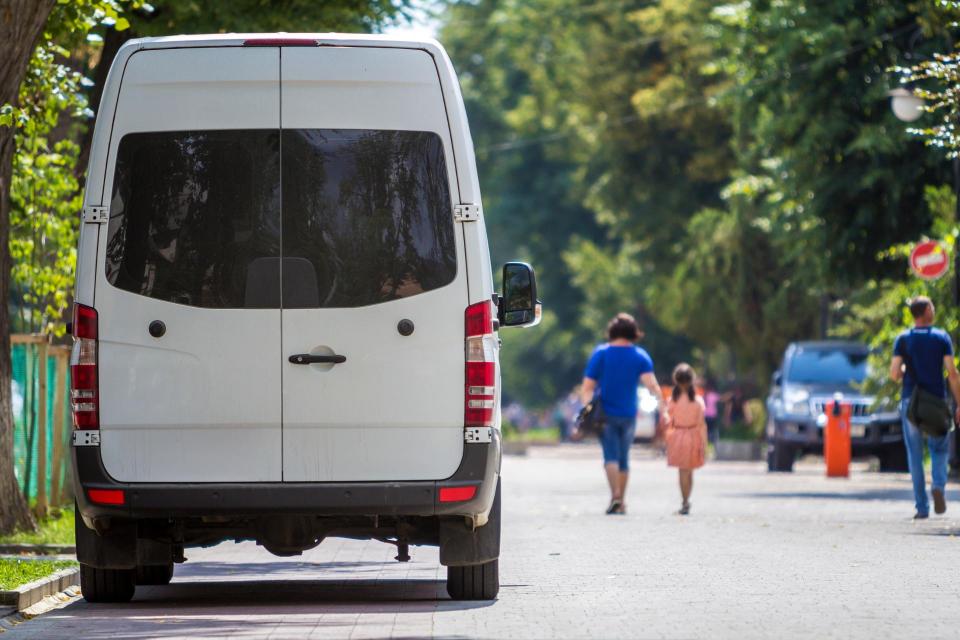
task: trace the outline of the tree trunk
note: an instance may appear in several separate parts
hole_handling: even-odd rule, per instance
[[[9,247],[9,232],[10,186],[14,153],[14,131],[12,127],[0,126],[0,533],[7,533],[18,527],[33,528],[35,524],[15,476],[13,462],[13,422],[11,397],[12,377],[9,306],[11,261]],[[0,0],[0,105],[17,103],[19,89],[32,53],[49,15],[55,4],[55,0]]]

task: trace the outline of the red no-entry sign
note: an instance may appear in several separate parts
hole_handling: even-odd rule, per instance
[[[949,255],[947,249],[938,241],[926,241],[915,246],[910,255],[910,266],[914,273],[922,279],[931,280],[937,279],[944,275],[949,268]]]

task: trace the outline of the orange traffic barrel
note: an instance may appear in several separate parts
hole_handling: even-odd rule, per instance
[[[851,458],[851,433],[850,429],[851,415],[851,405],[835,399],[825,405],[825,412],[827,420],[824,429],[824,456],[826,464],[826,477],[849,477],[849,470]]]

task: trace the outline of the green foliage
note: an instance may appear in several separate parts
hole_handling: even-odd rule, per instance
[[[210,0],[203,2],[195,0],[157,0],[130,14],[131,26],[138,36],[162,36],[177,34],[221,33],[341,31],[350,32],[372,32],[391,22],[405,19],[410,7],[410,0],[340,0],[319,2],[315,0]]]
[[[18,298],[16,328],[21,331],[63,334],[65,329],[64,315],[69,305],[76,260],[77,230],[82,201],[75,169],[80,150],[73,138],[82,120],[91,116],[83,88],[89,81],[67,64],[71,47],[77,46],[91,30],[99,25],[125,29],[127,23],[120,15],[120,4],[112,0],[60,0],[50,17],[42,41],[32,55],[26,76],[20,90],[18,107],[5,106],[6,124],[16,126],[13,176],[11,184],[10,241],[12,290]]]
[[[932,58],[908,67],[895,67],[894,71],[899,74],[902,84],[918,83],[913,90],[914,94],[926,101],[925,110],[938,116],[938,125],[907,129],[911,133],[922,136],[927,144],[946,152],[949,158],[960,158],[960,134],[956,125],[960,120],[960,54],[955,50],[949,53],[934,53]],[[940,0],[934,7],[928,23],[928,30],[939,30],[952,42],[950,31],[957,26],[960,19],[960,0]]]
[[[945,247],[955,248],[960,232],[955,215],[955,197],[952,186],[945,185],[938,187],[927,187],[925,197],[933,222],[929,234],[919,234],[910,242],[893,245],[882,252],[877,258],[896,266],[896,275],[889,278],[869,281],[851,301],[851,308],[847,320],[836,330],[839,336],[862,339],[874,350],[869,361],[869,378],[865,384],[866,391],[877,396],[877,403],[890,405],[898,399],[900,386],[889,379],[888,375],[893,343],[897,335],[914,324],[907,305],[911,299],[920,295],[929,296],[934,302],[937,312],[936,324],[946,329],[955,339],[960,325],[960,309],[952,304],[952,289],[953,273],[934,281],[921,280],[912,274],[909,268],[909,255],[916,242],[931,239],[939,240]]]
[[[864,283],[892,277],[897,269],[875,256],[887,246],[912,239],[931,224],[922,186],[946,181],[946,165],[911,138],[888,108],[889,69],[910,54],[927,55],[933,45],[915,37],[920,29],[933,30],[938,13],[924,4],[884,0],[748,2],[723,5],[707,1],[671,0],[594,3],[495,0],[452,4],[440,34],[461,73],[475,139],[495,255],[518,253],[538,266],[550,323],[537,329],[552,336],[505,336],[505,384],[527,404],[545,405],[578,380],[583,355],[600,337],[604,322],[614,310],[633,311],[645,325],[647,342],[663,375],[674,362],[696,354],[701,367],[731,360],[736,373],[764,384],[789,340],[817,337],[825,320],[845,318]],[[724,379],[735,372],[720,368],[706,373]]]

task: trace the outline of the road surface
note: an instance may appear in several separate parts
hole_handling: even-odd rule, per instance
[[[447,600],[436,548],[413,548],[410,564],[395,563],[393,548],[380,543],[330,540],[297,558],[280,559],[249,542],[188,551],[189,562],[179,566],[171,586],[138,588],[136,601],[126,605],[90,605],[80,598],[16,627],[3,638],[335,638],[401,637],[600,638],[955,638],[960,636],[960,492],[951,486],[948,516],[914,523],[908,476],[871,473],[858,464],[851,480],[827,480],[817,463],[800,464],[795,474],[768,475],[761,463],[711,463],[696,475],[691,517],[675,516],[679,501],[674,472],[649,452],[636,452],[627,516],[605,516],[606,495],[596,446],[534,447],[526,457],[506,457],[504,464],[504,526],[500,597],[496,602],[456,603]]]

